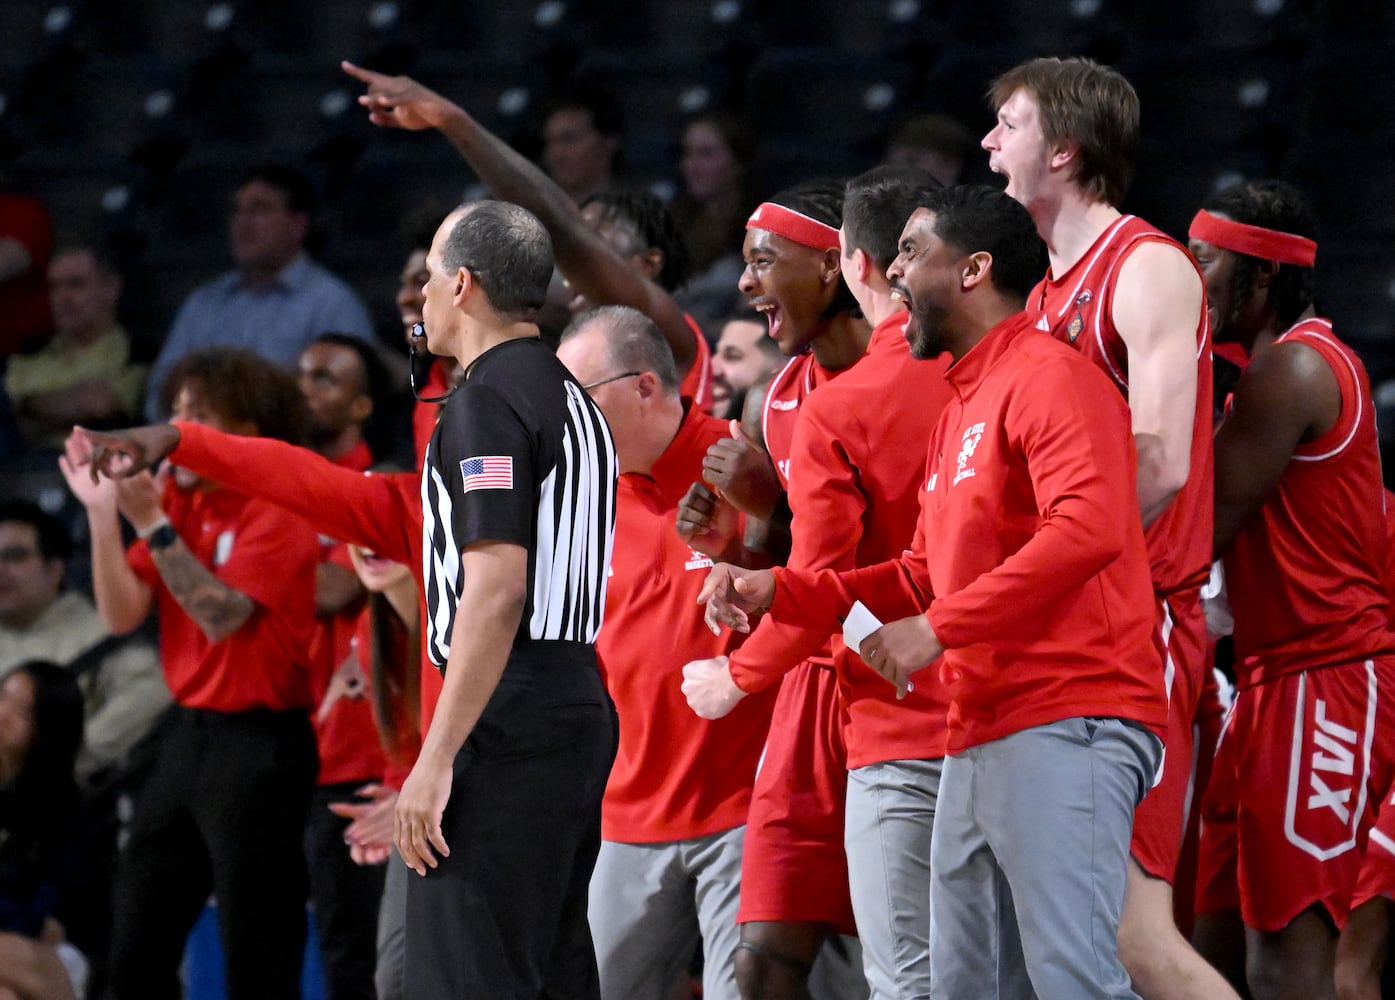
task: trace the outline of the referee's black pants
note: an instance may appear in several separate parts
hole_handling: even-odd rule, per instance
[[[211,891],[216,899],[229,1000],[298,1000],[305,938],[306,875],[302,841],[307,804],[318,765],[312,729],[305,711],[227,713],[177,707],[153,768],[137,802],[130,837],[119,859],[115,891],[112,954],[112,993],[116,1000],[178,1000],[182,994],[178,975],[186,939]]]
[[[506,737],[496,741],[479,727],[455,760],[451,793],[441,827],[451,853],[424,877],[409,874],[406,937],[406,996],[439,1000],[599,1000],[599,983],[587,915],[588,886],[600,844],[600,804],[618,743],[614,707],[600,685],[595,703],[559,705],[509,715]]]

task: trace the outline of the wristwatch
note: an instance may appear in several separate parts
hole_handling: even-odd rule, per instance
[[[175,543],[178,537],[168,518],[162,518],[155,525],[139,532],[138,537],[146,540],[150,550],[155,551],[164,549]]]

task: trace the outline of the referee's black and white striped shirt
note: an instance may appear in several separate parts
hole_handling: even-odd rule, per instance
[[[422,495],[429,656],[439,668],[446,664],[462,581],[461,551],[470,543],[489,540],[515,543],[528,549],[528,598],[517,639],[592,644],[601,625],[613,540],[618,467],[611,433],[598,408],[546,346],[534,337],[500,343],[478,358],[464,384],[446,404],[424,459]]]

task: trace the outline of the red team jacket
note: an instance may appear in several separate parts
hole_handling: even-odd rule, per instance
[[[949,359],[914,361],[903,332],[907,314],[902,310],[877,326],[872,335],[866,355],[840,377],[803,402],[791,445],[789,501],[794,515],[790,567],[844,571],[897,558],[911,543],[919,516],[925,444],[952,392],[943,377]],[[902,701],[896,701],[895,689],[834,636],[833,661],[850,719],[844,736],[850,769],[889,760],[943,757],[948,700],[942,686],[933,679],[919,685]],[[744,691],[763,691],[826,644],[830,623],[803,629],[766,619],[730,661],[732,677]]]
[[[770,616],[794,623],[829,622],[860,598],[883,622],[925,611],[946,650],[937,667],[949,693],[947,752],[952,753],[1032,727],[1075,716],[1112,716],[1140,722],[1162,735],[1168,716],[1152,635],[1155,614],[1136,496],[1136,464],[1126,405],[1099,371],[1075,352],[1033,331],[1034,319],[1023,312],[1000,323],[945,375],[956,394],[931,436],[919,524],[911,550],[896,560],[846,573],[775,570],[779,583]]]
[[[691,660],[727,654],[744,636],[727,630],[715,637],[697,612],[697,597],[713,561],[682,542],[674,527],[676,508],[690,484],[701,477],[702,461],[710,444],[728,435],[728,422],[707,415],[685,398],[685,416],[678,433],[649,474],[629,473],[620,476],[615,541],[603,623],[596,645],[598,660],[620,720],[619,748],[602,805],[602,837],[623,843],[652,843],[691,839],[743,825],[773,703],[773,697],[747,698],[723,719],[709,722],[693,715],[681,690],[682,666]],[[732,519],[732,538],[741,538],[741,525]]]
[[[1376,425],[1368,379],[1359,357],[1334,336],[1329,320],[1313,319],[1299,323],[1279,337],[1277,343],[1299,342],[1315,350],[1330,367],[1341,390],[1342,406],[1337,426],[1317,440],[1297,448],[1274,491],[1244,525],[1223,560],[1234,620],[1237,681],[1241,688],[1309,668],[1360,661],[1395,650],[1385,586],[1388,546]]]
[[[364,601],[357,600],[336,615],[317,617],[319,631],[312,688],[316,705],[311,714],[320,762],[317,784],[327,785],[380,779],[386,766],[372,707],[367,661],[360,659],[355,637]],[[371,467],[374,457],[363,442],[333,462],[340,467],[360,473]],[[321,560],[353,570],[344,544],[321,535]]]

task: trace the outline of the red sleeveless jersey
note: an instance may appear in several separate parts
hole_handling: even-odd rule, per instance
[[[1040,329],[1075,347],[1101,367],[1127,399],[1129,386],[1128,351],[1112,320],[1112,300],[1119,271],[1130,252],[1146,242],[1161,242],[1185,250],[1168,236],[1135,216],[1122,216],[1107,228],[1079,260],[1059,278],[1050,271],[1028,297],[1027,310]],[[1209,323],[1204,298],[1196,322],[1197,392],[1188,480],[1169,506],[1145,532],[1155,592],[1163,596],[1206,581],[1210,568],[1214,513],[1212,425],[1212,376]]]
[[[1246,522],[1223,560],[1234,618],[1234,639],[1239,683],[1246,687],[1292,672],[1333,664],[1363,661],[1378,654],[1395,652],[1395,636],[1390,631],[1385,581],[1388,546],[1377,432],[1368,378],[1359,358],[1333,335],[1330,321],[1314,318],[1293,326],[1276,343],[1299,342],[1316,351],[1333,371],[1341,391],[1341,412],[1334,427],[1315,441],[1297,447],[1275,490]]]
[[[789,491],[789,462],[794,430],[800,404],[809,393],[838,374],[825,368],[817,362],[810,351],[789,360],[784,367],[771,381],[766,394],[762,416],[762,434],[766,449],[773,463],[783,487]]]

